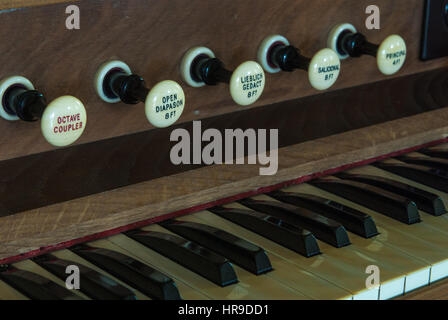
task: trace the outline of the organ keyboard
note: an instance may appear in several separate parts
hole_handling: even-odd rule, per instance
[[[446,298],[448,269],[448,86],[445,0],[376,0],[380,13],[380,28],[371,28],[366,24],[368,0],[345,0],[337,4],[330,0],[258,0],[236,1],[170,0],[170,11],[164,1],[28,0],[0,0],[0,37],[16,45],[4,47],[0,60],[0,179],[0,299],[125,300],[265,300],[366,300]],[[67,270],[81,274],[79,291],[75,277],[69,287]],[[60,97],[49,104],[35,88],[45,88],[45,97]],[[145,108],[127,106],[144,102]]]
[[[438,282],[448,276],[448,217],[446,208],[448,196],[443,186],[434,186],[433,182],[447,173],[430,164],[444,159],[423,155],[435,153],[448,159],[438,147],[359,167],[331,176],[245,199],[126,232],[103,239],[85,243],[5,266],[0,274],[0,296],[4,298],[111,299],[346,299],[391,299]],[[84,285],[74,294],[65,288],[65,267],[71,263],[85,270],[82,274],[92,275],[92,286]],[[425,161],[426,166],[420,164],[419,169],[438,172],[438,176],[428,176],[417,181],[406,175],[407,171],[391,173],[384,166],[387,162],[405,166],[415,158]],[[373,265],[380,269],[380,285],[366,288],[366,268]],[[416,218],[411,221],[402,219],[401,210],[413,211]],[[44,289],[36,290],[35,285],[45,283]],[[404,188],[413,194],[403,195]],[[345,183],[352,188],[344,189]]]

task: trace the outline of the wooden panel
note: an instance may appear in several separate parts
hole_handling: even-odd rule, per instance
[[[381,30],[365,30],[365,7],[371,3],[367,0],[346,0],[336,5],[333,0],[248,0],[244,1],[224,0],[192,0],[187,3],[183,0],[170,0],[168,10],[166,1],[150,0],[107,1],[101,0],[82,0],[77,3],[81,10],[81,30],[66,30],[65,25],[65,3],[3,12],[0,21],[0,37],[4,42],[0,63],[0,78],[16,74],[27,76],[51,100],[61,95],[70,94],[77,96],[87,105],[89,117],[86,131],[79,144],[150,130],[151,126],[147,123],[142,106],[108,105],[100,101],[93,89],[93,78],[97,68],[104,61],[117,58],[125,61],[151,85],[161,80],[172,79],[181,82],[178,67],[183,53],[192,46],[203,45],[210,46],[229,68],[234,68],[245,60],[255,59],[258,46],[264,37],[273,33],[284,34],[308,56],[326,46],[327,33],[334,24],[348,21],[353,23],[374,42],[379,42],[391,33],[399,33],[407,40],[409,51],[408,61],[398,77],[448,65],[448,58],[421,63],[418,58],[420,41],[423,0],[379,0],[375,2],[381,9]],[[41,137],[39,123],[8,122],[0,120],[0,160],[42,152],[52,149]],[[217,87],[194,89],[185,87],[188,103],[181,122],[185,122],[242,110],[231,101],[225,84]],[[268,76],[266,92],[253,108],[316,94],[309,84],[305,72],[295,72]],[[386,79],[376,70],[375,58],[364,57],[344,61],[341,78],[334,90]]]
[[[170,150],[174,144],[169,141],[172,128],[162,130],[153,130],[49,152],[8,160],[0,161],[0,216],[7,215],[112,189],[194,169],[199,166],[173,165],[170,159]],[[279,129],[279,146],[283,147],[332,135],[448,106],[448,92],[445,88],[448,84],[448,68],[438,70],[326,93],[320,95],[206,119],[201,124],[203,131],[209,128],[215,128],[224,133],[224,129],[239,128],[245,129],[254,128]],[[189,130],[192,137],[192,125],[184,124],[179,126]],[[416,87],[424,89],[415,91]]]
[[[0,0],[0,10],[22,8],[34,6],[39,6],[52,4],[59,3],[75,3],[80,0]]]
[[[41,137],[38,123],[33,124],[0,122],[0,215],[17,214],[0,218],[0,263],[7,263],[59,248],[131,229],[169,217],[201,210],[216,204],[227,202],[359,165],[434,141],[448,140],[448,108],[435,110],[448,105],[448,75],[446,58],[427,62],[418,61],[423,0],[376,0],[381,10],[381,31],[366,31],[364,25],[366,0],[345,0],[335,5],[333,0],[189,0],[169,0],[169,11],[166,2],[154,0],[0,0],[0,38],[6,39],[0,59],[0,78],[17,74],[26,76],[51,99],[64,94],[73,94],[85,101],[89,114],[89,123],[85,134],[76,147],[55,151]],[[258,176],[258,166],[217,166],[200,168],[171,166],[168,160],[170,129],[154,130],[145,120],[142,106],[106,105],[97,98],[92,85],[94,73],[99,64],[110,59],[123,59],[151,85],[166,79],[180,80],[178,65],[183,53],[193,45],[210,46],[231,70],[244,60],[255,59],[258,45],[267,34],[282,33],[308,56],[325,46],[327,34],[333,24],[351,21],[375,43],[392,33],[401,34],[408,43],[409,57],[403,71],[388,81],[376,70],[375,60],[369,57],[344,61],[341,79],[329,93],[319,95],[309,86],[305,72],[269,75],[265,94],[255,106],[243,109],[232,102],[224,85],[210,88],[192,89],[183,84],[187,95],[187,106],[179,127],[189,128],[190,120],[204,119],[203,128],[280,128],[279,173],[274,177]],[[447,299],[447,281],[406,296],[402,299]],[[81,9],[81,30],[71,31],[65,29],[65,6],[75,2]],[[160,152],[155,158],[152,150]]]
[[[174,216],[201,210],[219,203],[231,202],[249,195],[260,193],[295,183],[303,182],[315,177],[347,169],[351,166],[366,164],[373,160],[365,159],[378,159],[403,148],[417,146],[448,137],[448,107],[422,114],[311,141],[279,149],[279,170],[276,176],[259,176],[258,166],[248,165],[224,165],[207,167],[130,186],[6,217],[0,218],[0,258],[21,259],[50,249],[109,235],[138,227],[168,216]],[[2,263],[12,260],[6,259]]]

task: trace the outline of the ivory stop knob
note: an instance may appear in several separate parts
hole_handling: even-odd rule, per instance
[[[341,67],[340,66],[340,60],[337,54],[332,50],[327,48],[319,51],[311,60],[308,71],[308,75],[309,81],[313,88],[320,90],[326,90],[333,86],[339,77]]]
[[[45,109],[42,115],[41,122],[41,130],[44,137],[51,145],[59,147],[67,146],[72,144],[80,138],[85,129],[87,121],[87,115],[86,110],[82,102],[74,96],[62,96],[52,101]]]
[[[397,73],[403,66],[406,60],[407,50],[406,44],[404,40],[401,36],[397,35],[391,35],[386,38],[380,45],[378,49],[377,58],[377,64],[379,69],[383,74],[387,75],[391,75]]]
[[[209,48],[203,47],[196,47],[187,51],[182,60],[180,69],[183,80],[192,87],[213,86],[219,83],[225,83],[229,84],[230,95],[236,104],[243,106],[247,106],[256,102],[261,96],[265,87],[265,76],[263,68],[256,61],[248,61],[241,64],[233,71],[225,69],[223,62],[215,57],[215,54]]]
[[[272,35],[265,38],[261,44],[258,51],[258,60],[266,71],[270,73],[276,73],[282,71],[291,72],[297,69],[301,69],[308,72],[308,78],[312,87],[318,90],[324,90],[328,89],[334,85],[338,78],[340,73],[340,60],[337,54],[332,49],[323,49],[319,51],[311,58],[307,58],[300,53],[300,50],[290,45],[289,41],[284,37],[280,35]]]
[[[176,81],[166,80],[155,85],[148,94],[145,100],[145,113],[148,120],[153,126],[160,128],[169,127],[178,121],[183,112],[185,103],[185,95],[183,89]]]
[[[10,121],[21,120],[27,122],[41,121],[41,131],[44,138],[52,145],[58,147],[62,147],[67,146],[77,141],[81,136],[85,130],[87,119],[87,113],[83,104],[78,98],[71,96],[63,96],[58,98],[47,104],[46,100],[43,94],[36,90],[31,82],[26,78],[19,76],[13,76],[0,81],[0,99],[1,103],[0,116],[5,119]]]
[[[398,35],[389,35],[380,45],[370,43],[364,35],[358,32],[354,26],[346,23],[335,26],[330,32],[328,40],[328,46],[339,54],[340,59],[345,59],[349,57],[357,58],[366,55],[376,57],[378,70],[385,75],[392,75],[398,72],[403,66],[406,60],[407,52],[406,44],[403,38]]]
[[[234,101],[238,104],[244,106],[250,105],[256,102],[260,97],[264,90],[265,84],[265,75],[261,66],[257,63],[253,61],[246,61],[235,69],[230,80],[230,93]]]
[[[158,83],[150,89],[147,88],[143,78],[132,73],[128,65],[121,61],[111,61],[104,64],[98,69],[96,77],[96,89],[98,94],[103,101],[110,103],[122,102],[126,104],[136,104],[142,102],[145,104],[145,114],[148,121],[156,128],[165,128],[171,126],[177,122],[183,113],[185,105],[185,95],[183,89],[177,82],[170,80],[166,80]]]

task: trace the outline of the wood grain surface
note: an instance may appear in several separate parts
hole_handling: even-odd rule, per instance
[[[0,38],[5,40],[0,60],[0,78],[15,75],[27,76],[50,101],[62,95],[70,94],[82,99],[88,110],[88,124],[80,144],[153,129],[145,119],[143,106],[111,105],[102,102],[97,96],[93,86],[94,76],[99,65],[111,59],[120,59],[128,63],[134,71],[145,78],[149,86],[167,78],[183,83],[187,99],[186,109],[180,121],[187,122],[242,110],[231,101],[227,85],[196,89],[190,88],[182,82],[179,72],[179,63],[184,53],[192,46],[203,45],[212,48],[230,70],[244,61],[255,59],[259,44],[268,35],[277,33],[285,36],[306,55],[310,56],[325,46],[329,30],[336,24],[350,21],[373,42],[379,42],[392,33],[402,34],[408,45],[408,59],[403,69],[397,77],[448,66],[447,58],[424,62],[419,61],[421,26],[423,11],[423,0],[376,0],[381,10],[381,30],[365,30],[365,8],[372,3],[367,0],[344,0],[336,3],[332,0],[189,0],[170,0],[168,11],[166,1],[152,0],[82,0],[77,2],[81,12],[81,30],[67,30],[65,26],[65,13],[66,3],[47,5],[2,12],[0,23]],[[8,122],[0,119],[0,160],[52,150],[41,135],[39,123]],[[252,108],[317,94],[310,86],[305,72],[297,72],[268,75],[265,94]],[[344,60],[340,79],[332,91],[386,79],[377,69],[374,57]],[[17,7],[21,2],[13,2]]]
[[[369,163],[366,159],[378,158],[405,148],[410,148],[448,137],[448,107],[414,116],[306,142],[279,149],[279,172],[274,176],[260,176],[258,165],[223,165],[206,167],[133,185],[106,192],[0,218],[0,258],[8,258],[32,251],[37,253],[44,247],[57,245],[69,241],[80,242],[97,237],[102,237],[147,224],[167,214],[178,215],[201,210],[222,202],[230,202],[248,195],[254,194],[295,183],[299,183],[321,175],[334,173],[333,169],[344,170],[350,166]]]

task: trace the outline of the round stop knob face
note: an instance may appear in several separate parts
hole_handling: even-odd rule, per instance
[[[253,61],[249,61],[240,65],[233,73],[230,82],[230,92],[233,99],[237,104],[244,106],[250,105],[256,102],[261,96],[264,90],[265,84],[265,74],[262,67],[257,63]]]
[[[391,35],[384,40],[379,47],[377,57],[377,61],[378,67],[381,72],[386,75],[390,75],[394,74],[400,70],[404,64],[407,56],[407,51],[406,44],[402,37],[395,35]]]
[[[165,128],[170,126],[177,122],[183,112],[185,104],[185,95],[183,89],[176,81],[167,80],[159,83],[153,87],[146,98],[145,107],[145,111],[147,119],[154,127],[161,128]]]
[[[319,51],[312,59],[309,67],[308,74],[309,79],[310,83],[315,89],[320,90],[325,90],[333,86],[337,80],[339,76],[341,67],[340,60],[336,52],[330,49],[326,48]]]
[[[87,118],[87,114],[83,103],[77,98],[70,96],[64,96],[56,99],[47,106],[42,116],[41,123],[41,128],[44,138],[52,145],[58,147],[68,146],[78,140],[84,131],[86,126]]]

